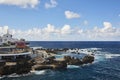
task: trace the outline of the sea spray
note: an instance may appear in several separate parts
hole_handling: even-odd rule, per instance
[[[31,73],[38,75],[44,75],[46,71],[47,70],[42,70],[36,71],[38,70],[34,71],[31,71]]]
[[[107,59],[112,58],[119,57],[120,55],[120,54],[105,54],[105,56]]]
[[[80,68],[80,66],[72,65],[67,65],[68,70],[69,69],[74,68]]]

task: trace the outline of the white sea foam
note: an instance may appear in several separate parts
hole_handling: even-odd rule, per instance
[[[88,49],[95,50],[101,50],[101,48],[90,48]]]
[[[33,48],[35,51],[35,49],[44,48],[41,46],[37,46],[39,47],[30,47]]]
[[[23,74],[19,75],[15,73],[14,73],[10,75],[5,76],[8,77],[16,77],[27,76],[31,74],[32,73]]]
[[[94,52],[94,54],[99,50],[101,50],[101,48],[86,48],[84,49],[71,49],[67,50],[67,53],[74,53],[72,52],[76,53],[80,53],[89,54],[93,54]]]
[[[80,66],[72,65],[67,65],[67,68],[80,68]]]
[[[5,76],[1,77],[0,78],[1,79],[5,78],[3,77]]]
[[[107,58],[111,58],[118,57],[120,56],[120,54],[105,54],[106,59]]]
[[[44,75],[46,71],[47,70],[41,70],[39,71],[30,71],[33,73],[37,75]]]
[[[104,61],[105,59],[104,55],[102,54],[95,54],[95,59],[93,63],[100,62],[100,61]]]
[[[20,77],[22,75],[18,75],[15,73],[12,74],[7,76],[8,77]]]
[[[101,52],[102,48],[87,48],[83,49],[70,49],[66,52],[68,53],[63,55],[67,55],[73,53],[77,53],[75,54],[80,53],[89,55],[94,54],[95,58],[95,59],[94,63],[106,60],[107,59],[118,57],[120,56],[120,54],[114,54],[107,52],[102,51]]]
[[[113,58],[113,56],[109,54],[105,54],[105,56],[108,60],[108,58]]]
[[[113,54],[106,52],[102,52],[98,54],[95,54],[95,59],[94,63],[106,60],[106,59],[117,58],[115,57],[120,57],[120,54]]]

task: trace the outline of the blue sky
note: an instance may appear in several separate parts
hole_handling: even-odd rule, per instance
[[[8,27],[10,31],[15,37],[19,36],[20,37],[27,38],[27,40],[45,40],[49,41],[54,40],[72,40],[83,41],[85,40],[90,41],[94,40],[93,41],[101,40],[99,41],[111,40],[118,41],[120,40],[119,36],[120,37],[119,33],[120,31],[120,1],[118,0],[4,0],[0,1],[0,23],[1,29],[5,29],[5,26],[9,26]],[[1,34],[5,33],[1,31]],[[38,32],[35,34],[33,33]],[[75,38],[72,37],[75,36]]]

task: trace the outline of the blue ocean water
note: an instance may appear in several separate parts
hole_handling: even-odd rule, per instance
[[[69,65],[67,69],[63,70],[44,70],[36,71],[31,74],[22,76],[9,76],[1,79],[6,80],[120,80],[120,42],[118,41],[108,41],[110,42],[104,41],[105,42],[98,41],[100,42],[94,41],[62,41],[63,42],[57,41],[31,41],[30,44],[31,47],[35,47],[52,48],[75,48],[82,49],[86,51],[93,52],[91,51],[96,51],[95,54],[95,62],[91,64],[81,66]]]
[[[45,48],[120,48],[120,41],[31,41],[30,44],[30,46],[41,46]]]

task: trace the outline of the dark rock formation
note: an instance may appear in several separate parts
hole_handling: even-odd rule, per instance
[[[33,70],[37,70],[50,69],[62,69],[67,68],[67,63],[64,61],[54,61],[57,63],[47,64],[49,63],[45,64],[47,63],[43,64],[37,64],[32,67]]]
[[[89,55],[87,55],[82,58],[83,59],[76,58],[69,56],[64,56],[64,59],[62,60],[56,60],[54,56],[50,57],[46,59],[47,58],[43,58],[39,56],[34,58],[35,59],[25,59],[17,60],[15,65],[6,65],[4,61],[0,62],[0,76],[5,75],[13,74],[14,73],[19,74],[23,74],[28,73],[32,70],[36,70],[49,69],[63,69],[67,68],[67,64],[70,65],[81,65],[91,63],[94,61],[94,56],[92,55],[93,56]]]
[[[82,65],[83,64],[81,60],[77,58],[75,59],[74,57],[68,56],[64,56],[64,58],[68,65]]]
[[[8,65],[0,66],[0,73],[1,77],[3,75],[8,75],[14,73],[18,74],[22,74],[30,72],[32,65],[28,60],[22,60],[18,62],[16,62],[16,65]]]
[[[34,59],[35,63],[33,67],[32,68],[33,70],[37,70],[48,69],[62,69],[67,67],[67,65],[66,61],[59,61],[55,60],[55,57],[54,56],[52,57],[47,58],[42,64],[41,62],[40,64],[39,59]],[[37,60],[38,60],[38,61],[37,62]]]
[[[32,65],[33,64],[28,61],[24,60],[23,60],[19,62],[17,62],[16,68],[16,72],[14,73],[21,74],[30,72]]]
[[[87,56],[83,57],[83,59],[80,59],[69,56],[64,56],[64,58],[67,64],[70,65],[81,65],[89,63],[92,63],[94,60],[94,56],[89,55],[85,55]]]
[[[52,69],[54,68],[50,65],[37,64],[33,66],[32,69],[33,70],[39,70],[48,69]]]
[[[5,61],[0,61],[0,67],[5,65]]]
[[[57,61],[53,64],[53,66],[54,64],[53,69],[63,69],[67,68],[67,64],[66,61]]]
[[[82,60],[82,61],[84,64],[91,63],[94,61],[94,56],[88,55],[86,55]]]
[[[15,73],[16,69],[16,66],[1,66],[0,69],[0,73],[1,77],[3,75],[8,75],[14,73]]]

